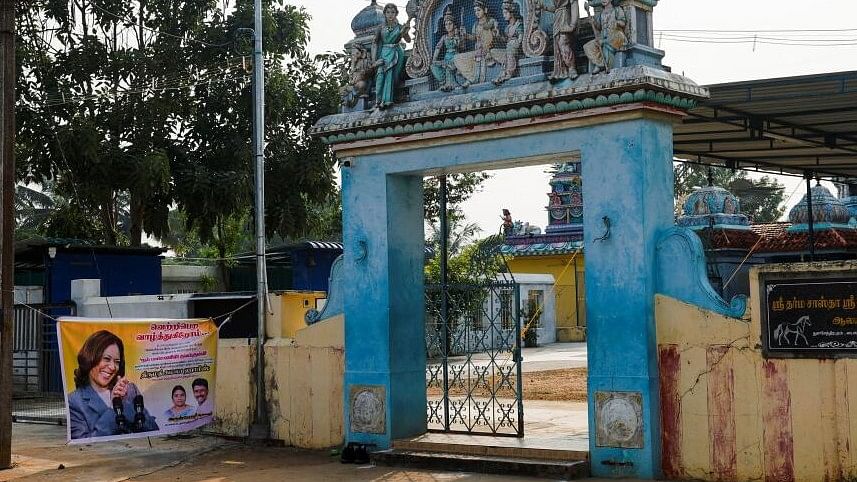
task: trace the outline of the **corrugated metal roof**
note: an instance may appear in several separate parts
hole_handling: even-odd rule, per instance
[[[857,71],[757,80],[708,86],[712,98],[700,102],[674,131],[674,148],[676,157],[703,163],[736,168],[757,167],[765,171],[801,174],[811,170],[817,176],[830,179],[857,179]]]

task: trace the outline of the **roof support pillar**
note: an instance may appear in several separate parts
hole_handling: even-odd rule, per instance
[[[812,200],[812,171],[806,171],[805,174],[807,195],[806,193],[808,218],[808,231],[809,253],[810,261],[815,261],[815,243],[814,222],[814,218]]]

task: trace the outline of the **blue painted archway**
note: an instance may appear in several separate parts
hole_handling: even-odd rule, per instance
[[[614,0],[627,11],[636,42],[617,55],[617,67],[606,74],[547,80],[552,61],[537,38],[550,39],[536,10],[526,10],[527,39],[520,59],[519,71],[500,88],[490,82],[461,87],[447,95],[427,73],[432,20],[447,2],[429,1],[417,10],[417,38],[406,69],[411,79],[399,87],[408,101],[383,110],[368,108],[371,93],[358,77],[346,93],[344,113],[323,118],[313,131],[332,146],[342,166],[344,260],[342,264],[346,356],[345,417],[347,440],[387,448],[395,440],[426,432],[424,290],[423,177],[581,159],[584,178],[587,318],[588,322],[590,462],[594,476],[657,478],[661,473],[661,428],[654,312],[655,294],[661,293],[722,312],[741,311],[744,305],[726,305],[707,284],[699,239],[673,226],[672,124],[708,92],[691,81],[659,66],[662,53],[651,46],[651,12],[657,0]],[[397,31],[372,22],[385,21],[375,2],[354,19],[355,74],[362,74],[357,63],[375,37]],[[496,64],[482,74],[497,75]]]

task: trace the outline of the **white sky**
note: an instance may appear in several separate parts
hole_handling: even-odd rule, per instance
[[[856,29],[849,32],[829,33],[830,37],[850,39],[853,45],[826,47],[762,45],[736,44],[690,43],[661,40],[659,47],[666,51],[665,65],[701,84],[705,84],[842,71],[857,70],[857,0],[820,0],[813,2],[794,0],[763,1],[729,0],[662,0],[654,12],[655,39],[658,46],[657,30],[694,29],[730,30]],[[502,208],[509,208],[514,217],[545,227],[547,216],[545,210],[549,188],[544,166],[498,171],[485,185],[483,192],[476,194],[464,207],[468,219],[479,224],[486,234],[496,231],[500,223],[499,216]],[[354,36],[350,29],[351,18],[368,4],[368,0],[288,0],[291,4],[302,5],[312,15],[310,52],[342,51],[343,45]],[[798,203],[803,193],[800,179],[783,177],[787,196],[797,189],[789,204]],[[815,37],[818,33],[807,33],[807,37]]]

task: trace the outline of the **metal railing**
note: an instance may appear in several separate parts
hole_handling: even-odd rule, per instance
[[[74,304],[38,304],[34,305],[14,305],[13,380],[13,399],[12,416],[14,422],[33,422],[64,423],[66,419],[58,341],[56,336],[55,317],[75,314]]]

